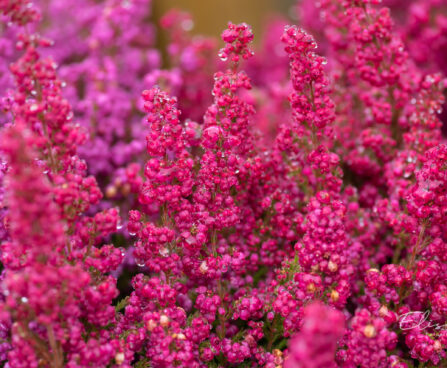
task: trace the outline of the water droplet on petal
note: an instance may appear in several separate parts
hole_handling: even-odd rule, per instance
[[[137,265],[137,266],[141,267],[145,267],[145,262],[141,260],[137,259],[135,260]]]
[[[221,50],[218,55],[221,60],[223,61],[227,61],[228,59],[228,57],[226,53],[222,51]]]
[[[167,257],[169,254],[169,250],[166,248],[162,248],[159,250],[159,254],[163,257]]]

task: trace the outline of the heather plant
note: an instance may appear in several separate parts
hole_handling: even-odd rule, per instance
[[[43,23],[38,28],[41,33],[53,40],[54,46],[48,54],[60,65],[59,74],[64,83],[64,95],[71,104],[75,120],[88,131],[90,139],[78,147],[79,156],[88,163],[88,171],[96,176],[101,187],[110,203],[103,203],[102,207],[109,207],[120,203],[130,192],[123,171],[130,164],[136,162],[140,163],[140,156],[144,149],[144,135],[141,122],[143,115],[139,105],[139,96],[143,88],[145,75],[160,67],[160,54],[154,47],[155,39],[155,29],[150,19],[151,13],[151,0],[117,1],[86,1],[62,4],[54,1],[42,1]],[[75,12],[67,12],[66,8],[72,8]]]
[[[249,25],[228,23],[219,51],[216,40],[191,34],[193,19],[187,14],[173,9],[160,19],[161,28],[169,37],[165,53],[155,50],[149,0],[67,2],[0,0],[2,108],[0,139],[0,257],[3,270],[0,277],[0,364],[5,367],[157,367],[263,367],[267,368],[444,367],[447,363],[447,195],[447,148],[440,128],[445,82],[438,48],[418,55],[417,42],[443,42],[443,16],[433,11],[447,6],[440,0],[423,3],[415,0],[408,14],[399,1],[389,2],[392,12],[377,0],[320,0],[317,7],[304,0],[298,6],[309,11],[300,21],[323,41],[320,50],[313,36],[296,25],[286,25],[282,19],[272,21],[259,49],[253,45],[254,35]],[[436,24],[436,30],[429,33],[427,24]],[[168,57],[161,69],[160,54]],[[73,15],[65,10],[76,3]]]

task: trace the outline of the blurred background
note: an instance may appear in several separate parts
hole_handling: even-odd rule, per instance
[[[228,21],[235,23],[245,22],[252,26],[255,36],[255,42],[259,40],[266,24],[266,20],[277,14],[293,18],[295,15],[292,9],[293,5],[296,4],[296,0],[155,0],[153,3],[154,19],[158,19],[170,9],[175,8],[189,12],[194,20],[194,24],[193,33],[211,36],[219,36],[222,31],[226,28]],[[160,41],[164,44],[163,34],[160,34]]]

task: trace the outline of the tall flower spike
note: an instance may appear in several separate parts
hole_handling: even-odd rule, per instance
[[[130,214],[129,232],[139,236],[141,240],[137,242],[134,254],[140,267],[145,265],[154,271],[166,271],[171,270],[174,274],[180,271],[172,266],[177,262],[178,256],[175,252],[171,253],[172,244],[178,244],[179,232],[191,226],[188,213],[191,212],[187,198],[192,193],[194,182],[193,168],[194,161],[189,151],[186,130],[180,119],[180,111],[177,106],[177,99],[160,90],[158,87],[143,91],[144,107],[148,115],[147,120],[150,126],[150,131],[147,136],[147,151],[150,157],[145,166],[144,174],[146,179],[141,188],[139,196],[140,203],[147,206],[144,210],[150,214],[149,207],[155,204],[155,211],[158,215],[162,226],[158,226],[151,222],[141,224],[141,213],[133,210]],[[193,237],[187,236],[189,243],[195,244]]]
[[[186,197],[191,194],[193,183],[191,170],[194,164],[190,154],[187,150],[187,143],[184,127],[180,120],[180,111],[177,107],[177,98],[169,96],[158,88],[158,86],[143,92],[143,98],[145,102],[144,108],[148,113],[147,121],[149,122],[151,130],[147,137],[147,150],[151,157],[145,168],[145,175],[147,179],[143,186],[139,201],[146,204],[155,203],[173,206],[180,201],[182,197]]]
[[[347,260],[347,249],[350,242],[345,229],[345,221],[346,207],[340,199],[341,175],[338,156],[328,150],[333,145],[333,136],[331,130],[334,119],[334,105],[330,97],[329,83],[324,71],[325,58],[315,55],[314,51],[317,46],[312,36],[297,27],[286,27],[282,39],[286,46],[286,51],[289,56],[293,89],[289,97],[294,118],[292,129],[299,143],[298,152],[302,151],[308,156],[302,159],[303,165],[310,166],[314,175],[313,182],[304,176],[299,179],[309,181],[307,212],[302,228],[304,234],[301,240],[294,245],[297,255],[292,262],[300,265],[303,271],[323,275],[327,290],[326,298],[330,304],[340,307],[344,306],[350,293],[350,287],[347,275],[353,271]]]
[[[283,42],[290,61],[292,83],[295,91],[290,98],[294,115],[299,123],[308,127],[314,134],[332,124],[334,120],[334,104],[331,100],[329,94],[329,82],[324,72],[324,66],[327,62],[325,58],[315,54],[315,50],[317,45],[313,37],[303,30],[293,26],[287,26],[282,37]]]
[[[2,244],[2,262],[9,268],[20,268],[36,261],[46,263],[53,254],[52,250],[56,249],[61,250],[65,245],[64,232],[59,211],[53,200],[52,189],[49,183],[44,179],[42,169],[38,167],[30,149],[37,140],[27,128],[21,124],[16,124],[3,132],[0,142],[0,149],[6,156],[9,166],[7,177],[7,192],[6,201],[8,205],[8,225],[11,241]],[[33,186],[33,190],[28,189]]]
[[[291,134],[299,140],[299,150],[303,151],[307,156],[304,160],[303,165],[310,165],[315,174],[317,182],[313,185],[322,188],[327,187],[332,191],[338,192],[341,182],[336,176],[340,176],[339,157],[327,149],[333,145],[332,125],[335,119],[334,104],[330,96],[329,82],[324,71],[326,59],[314,53],[317,45],[312,36],[294,26],[287,26],[282,37],[286,52],[289,58],[293,90],[289,97],[294,120],[290,128]]]
[[[118,213],[116,209],[107,210],[90,218],[84,213],[101,199],[101,194],[94,177],[86,177],[87,167],[77,155],[77,146],[86,140],[86,134],[72,121],[73,115],[70,105],[61,93],[63,85],[56,73],[56,65],[51,58],[42,58],[41,49],[52,43],[36,34],[30,34],[39,24],[33,24],[26,28],[17,28],[23,33],[18,35],[17,50],[24,53],[9,68],[15,80],[15,88],[7,105],[15,121],[5,128],[1,142],[1,147],[8,160],[9,170],[6,188],[8,226],[11,240],[2,244],[2,259],[6,269],[4,283],[5,299],[2,303],[3,317],[11,320],[11,349],[8,353],[8,364],[12,367],[35,367],[41,365],[55,368],[92,365],[105,368],[120,350],[120,340],[110,334],[116,317],[112,301],[117,295],[116,280],[105,273],[114,270],[122,260],[122,250],[108,246],[96,248],[117,227]]]
[[[238,64],[241,60],[241,58],[246,60],[253,55],[253,50],[251,49],[249,44],[253,41],[254,36],[250,26],[245,23],[243,23],[236,25],[230,22],[229,21],[228,27],[222,34],[222,40],[226,43],[225,47],[220,50],[219,56],[223,62],[228,60],[234,63],[234,64]]]
[[[66,244],[63,221],[53,198],[51,186],[41,169],[37,166],[32,147],[36,138],[26,127],[19,123],[6,129],[2,135],[0,149],[7,157],[10,167],[8,174],[8,208],[10,241],[2,244],[2,261],[7,268],[3,286],[6,291],[2,309],[12,321],[12,349],[8,354],[9,364],[13,367],[21,367],[24,361],[29,367],[36,366],[39,360],[60,368],[63,366],[61,339],[56,339],[54,334],[62,334],[62,324],[69,320],[71,328],[80,323],[75,316],[81,313],[79,301],[83,290],[88,285],[89,275],[77,266],[65,265],[62,255]],[[45,341],[33,328],[33,324],[47,331],[49,341]]]

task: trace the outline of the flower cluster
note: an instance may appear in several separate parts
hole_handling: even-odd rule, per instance
[[[11,368],[250,367],[278,368],[441,367],[447,364],[447,154],[441,117],[445,89],[443,51],[447,4],[441,0],[387,0],[384,7],[379,0],[301,0],[298,5],[300,23],[316,37],[283,19],[273,19],[258,51],[253,45],[254,35],[249,25],[229,23],[222,35],[223,47],[218,51],[216,39],[192,35],[192,16],[173,9],[160,18],[160,31],[168,34],[166,52],[155,49],[155,26],[150,22],[151,0],[0,1],[0,108],[0,261],[0,365]]]

